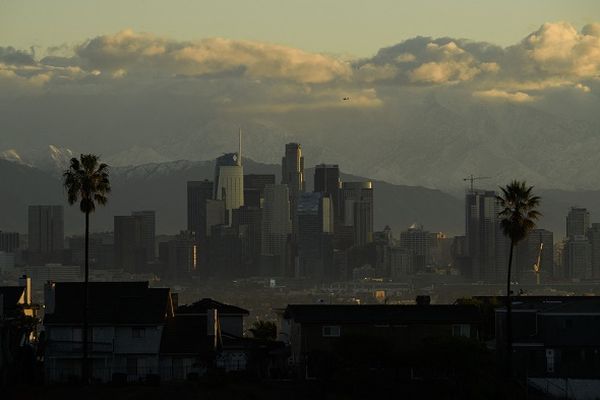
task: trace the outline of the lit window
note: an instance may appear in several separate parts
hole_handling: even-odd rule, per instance
[[[325,337],[339,337],[340,335],[340,326],[323,326],[322,329],[322,336]]]

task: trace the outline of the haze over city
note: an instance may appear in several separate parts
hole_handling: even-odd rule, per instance
[[[395,394],[413,398],[594,398],[600,391],[600,299],[600,95],[600,7],[595,0],[478,2],[470,0],[280,2],[275,0],[206,2],[172,1],[56,1],[0,2],[0,344],[0,387],[16,398],[68,397],[113,398],[215,397],[228,398],[307,398],[323,392],[327,398],[360,398]]]

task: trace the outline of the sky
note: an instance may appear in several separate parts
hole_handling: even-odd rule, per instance
[[[507,179],[518,175],[544,188],[598,189],[600,156],[600,7],[599,1],[473,1],[469,0],[371,1],[195,1],[0,1],[0,158],[34,163],[40,154],[61,160],[60,153],[97,151],[115,167],[182,160],[211,160],[224,152],[235,151],[238,127],[244,126],[245,154],[256,161],[279,163],[283,146],[292,140],[304,144],[307,166],[323,162],[343,164],[343,171],[402,184],[441,188],[453,187],[470,173]]]
[[[437,0],[304,0],[300,1],[262,0],[243,1],[223,0],[202,1],[196,0],[52,0],[0,0],[0,45],[28,49],[33,45],[42,55],[47,47],[78,43],[83,40],[129,28],[139,32],[146,32],[181,40],[191,40],[212,37],[263,41],[295,47],[305,50],[366,57],[372,55],[381,47],[395,44],[416,35],[475,39],[506,46],[514,43],[546,22],[565,21],[579,27],[600,20],[600,3],[596,0],[504,0],[500,1],[468,0],[441,1]]]

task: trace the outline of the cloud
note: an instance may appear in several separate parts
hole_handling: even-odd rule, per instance
[[[217,73],[229,73],[251,78],[288,80],[306,84],[324,83],[339,79],[347,79],[351,73],[350,67],[347,63],[326,55],[306,52],[301,50],[284,46],[259,42],[213,38],[187,42],[168,39],[145,33],[137,33],[130,30],[125,30],[116,34],[97,37],[78,47],[76,54],[88,68],[112,71],[120,70],[138,72],[147,72],[188,75],[209,75]]]
[[[480,91],[475,91],[472,96],[486,100],[497,100],[521,103],[534,101],[535,97],[531,96],[528,94],[520,91],[514,92],[508,92],[503,90],[493,89],[488,90]]]

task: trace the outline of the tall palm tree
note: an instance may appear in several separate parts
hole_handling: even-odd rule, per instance
[[[533,186],[527,186],[525,181],[520,181],[514,180],[504,187],[500,187],[502,194],[496,197],[501,209],[498,215],[500,218],[500,224],[503,234],[510,239],[510,250],[508,264],[506,294],[506,344],[507,358],[506,373],[509,378],[512,374],[512,312],[511,291],[511,273],[514,247],[521,241],[526,238],[531,231],[535,228],[537,220],[541,217],[541,213],[535,209],[540,205],[540,197],[532,195]]]
[[[94,212],[96,208],[96,204],[101,205],[105,205],[108,199],[107,195],[111,190],[109,178],[108,165],[103,163],[99,163],[99,156],[92,154],[82,154],[79,159],[73,157],[70,161],[70,168],[63,173],[64,183],[64,187],[67,193],[67,199],[70,205],[72,205],[79,201],[79,205],[81,212],[85,214],[85,250],[83,312],[83,329],[82,333],[83,347],[82,372],[82,379],[85,383],[89,382],[88,349],[88,294],[89,272],[89,219],[90,213]]]

